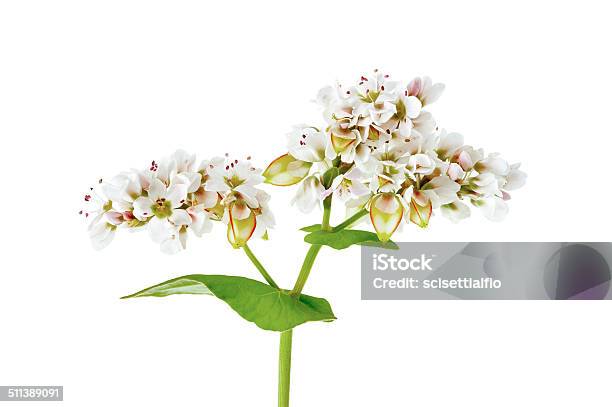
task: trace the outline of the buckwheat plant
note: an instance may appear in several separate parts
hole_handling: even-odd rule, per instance
[[[499,222],[507,214],[510,192],[524,185],[526,177],[517,164],[510,164],[497,154],[487,154],[464,143],[462,135],[440,129],[427,108],[439,98],[445,86],[425,77],[403,83],[390,80],[388,75],[375,71],[371,76],[363,76],[351,87],[337,85],[319,90],[317,101],[323,111],[323,123],[295,126],[287,138],[287,153],[273,160],[264,171],[254,167],[250,158],[236,159],[225,156],[196,163],[195,155],[180,151],[141,170],[126,171],[107,181],[102,180],[85,195],[81,214],[90,220],[89,233],[94,247],[100,249],[109,244],[118,229],[145,230],[164,253],[173,254],[186,248],[189,234],[199,237],[212,230],[214,222],[223,225],[230,245],[245,252],[266,283],[243,277],[197,274],[177,277],[125,297],[166,296],[176,294],[200,294],[211,295],[225,302],[241,317],[263,329],[280,332],[278,406],[288,407],[293,328],[310,321],[332,321],[336,319],[327,300],[302,293],[318,253],[325,246],[338,250],[355,245],[373,245],[393,249],[398,247],[390,239],[403,223],[421,228],[427,227],[435,210],[455,223],[471,215],[470,205],[481,210],[486,218]],[[322,207],[322,223],[303,227],[308,248],[293,289],[281,289],[249,247],[248,242],[255,238],[268,239],[268,230],[274,226],[274,218],[268,206],[270,195],[259,188],[262,183],[283,186],[298,185],[293,203],[303,213]],[[347,219],[335,226],[329,224],[333,199],[343,203]],[[364,219],[376,233],[354,227]]]

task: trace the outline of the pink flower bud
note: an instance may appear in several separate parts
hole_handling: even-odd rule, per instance
[[[381,193],[372,198],[370,209],[370,218],[373,226],[380,240],[384,242],[388,241],[399,225],[403,216],[403,207],[398,197],[393,193]]]

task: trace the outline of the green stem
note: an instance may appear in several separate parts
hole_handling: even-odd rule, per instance
[[[290,294],[296,296],[294,297],[299,297],[305,285],[316,258],[321,248],[321,245],[311,245],[307,253],[302,266],[300,272],[293,289]]]
[[[242,248],[248,257],[258,270],[269,285],[273,287],[278,289],[279,287],[272,278],[261,263],[250,249],[247,244],[243,244]]]
[[[293,332],[290,330],[281,333],[279,353],[279,368],[278,391],[278,407],[289,407],[290,381],[292,338]],[[311,245],[305,257],[299,274],[293,289],[290,294],[298,299],[305,285],[316,258],[321,248],[321,245]],[[324,210],[322,224],[322,230],[331,230],[329,223],[331,212],[332,195],[326,197],[323,204]]]
[[[330,230],[330,222],[331,212],[332,196],[334,195],[330,195],[324,199],[323,204],[323,208],[324,208],[322,224],[321,229],[324,230]]]
[[[279,360],[278,403],[278,407],[289,407],[290,383],[291,356],[292,348],[292,330],[287,330],[289,331],[282,332],[280,337]]]
[[[369,213],[365,208],[362,208],[362,209],[344,221],[333,228],[333,231],[337,231],[342,230],[351,225],[358,220]]]

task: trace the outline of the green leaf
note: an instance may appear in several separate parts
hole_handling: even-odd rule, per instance
[[[156,297],[163,297],[175,294],[201,294],[212,295],[227,303],[230,307],[246,320],[255,323],[260,329],[282,332],[293,328],[306,322],[315,321],[332,321],[336,319],[327,300],[302,294],[298,298],[291,296],[287,290],[280,290],[255,280],[236,276],[214,275],[186,275],[158,284],[122,298],[130,298],[151,296]]]
[[[373,246],[394,249],[400,248],[393,241],[381,242],[376,234],[368,231],[343,229],[339,231],[315,231],[305,236],[304,240],[308,243],[328,246],[338,250],[347,248],[354,244]]]
[[[313,232],[321,230],[321,224],[312,224],[314,225],[307,226],[300,229],[301,231],[308,232]]]

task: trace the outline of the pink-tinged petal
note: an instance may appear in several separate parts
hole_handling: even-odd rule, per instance
[[[147,197],[140,197],[134,201],[134,207],[133,214],[137,219],[141,221],[145,221],[153,215],[152,206],[153,208],[154,202]]]
[[[370,209],[370,219],[379,239],[384,242],[388,241],[398,227],[403,216],[403,207],[398,197],[392,193],[382,193],[377,195],[372,199]]]
[[[458,159],[457,161],[464,171],[468,171],[472,169],[474,165],[470,155],[465,151],[462,151],[459,155]]]
[[[230,212],[233,218],[237,220],[243,220],[247,218],[251,215],[251,209],[245,204],[247,203],[240,201],[242,202],[236,202],[232,204],[230,208]]]
[[[169,218],[169,220],[175,225],[189,225],[193,222],[187,211],[182,209],[177,209],[173,210],[172,214]]]
[[[192,223],[190,228],[196,236],[201,237],[203,233],[209,233],[212,229],[212,222],[209,217],[208,213],[204,211],[196,211],[191,208],[187,210],[192,219]]]
[[[111,211],[105,213],[104,217],[107,222],[111,224],[116,226],[121,224],[122,222],[123,224],[124,218],[123,213],[119,212]]]
[[[454,181],[460,179],[464,177],[465,173],[459,164],[455,163],[451,163],[448,168],[447,172],[446,172],[450,179]]]
[[[218,203],[221,198],[217,192],[205,190],[202,186],[195,194],[195,198],[198,204],[203,205],[203,207],[207,209],[212,208]]]
[[[364,144],[366,143],[363,143],[356,147],[356,153],[355,158],[356,162],[360,163],[364,163],[368,161],[369,160],[371,151],[369,147]]]
[[[420,77],[417,77],[412,80],[409,84],[407,88],[408,97],[409,96],[418,96],[422,89],[422,81]]]
[[[429,199],[426,194],[419,190],[415,190],[413,193],[412,201],[413,199],[418,205],[422,206],[426,206],[429,201]]]

